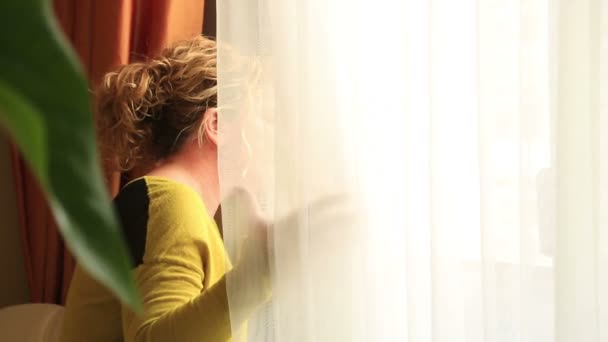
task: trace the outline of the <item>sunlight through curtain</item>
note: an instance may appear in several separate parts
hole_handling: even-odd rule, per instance
[[[242,307],[240,298],[254,290],[249,281],[264,272],[265,264],[249,268],[249,277],[228,280],[228,296],[235,338],[250,341],[408,341],[413,342],[532,341],[608,341],[608,8],[608,0],[376,0],[225,0],[217,3],[221,189],[225,196],[238,186],[250,190],[273,225],[269,240],[272,299],[254,309]],[[224,239],[232,261],[239,259],[241,242],[250,234],[239,225],[239,210],[223,206]]]

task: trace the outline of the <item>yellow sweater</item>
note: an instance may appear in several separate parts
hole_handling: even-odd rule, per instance
[[[134,272],[136,283],[144,303],[144,314],[139,316],[123,306],[106,288],[95,281],[82,268],[77,267],[69,289],[61,342],[157,341],[231,341],[231,330],[224,276],[230,267],[218,227],[207,213],[204,205],[197,193],[185,185],[162,178],[147,176],[128,183],[114,200],[135,267]]]

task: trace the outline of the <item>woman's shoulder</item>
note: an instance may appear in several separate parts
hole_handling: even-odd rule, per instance
[[[195,191],[186,185],[169,179],[153,176],[146,176],[129,182],[114,200],[123,231],[131,250],[135,252],[134,259],[136,265],[142,262],[144,251],[159,254],[166,246],[205,243],[209,238],[209,234],[216,229],[212,219],[207,213],[201,198]]]
[[[139,192],[143,202],[147,202],[149,219],[152,221],[160,221],[161,224],[166,225],[190,224],[195,225],[206,224],[212,220],[205,207],[200,195],[188,185],[167,178],[156,176],[145,176],[127,185],[122,191],[128,192]],[[145,189],[145,195],[141,195],[144,191],[130,190],[129,187]]]
[[[204,205],[199,194],[189,186],[185,184],[168,178],[157,176],[145,176],[137,180],[145,182],[150,200],[156,202],[163,202],[163,204],[186,204],[200,206],[204,208]]]
[[[190,216],[189,213],[197,213],[193,216],[207,216],[206,209],[199,195],[193,189],[186,185],[170,179],[156,176],[145,176],[131,181],[124,186],[114,200],[119,215],[140,215],[161,213],[164,216],[181,217]]]

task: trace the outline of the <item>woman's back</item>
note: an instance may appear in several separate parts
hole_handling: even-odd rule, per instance
[[[186,185],[162,177],[146,176],[130,183],[124,187],[114,201],[126,241],[129,246],[134,267],[134,276],[144,304],[144,314],[139,316],[121,305],[109,290],[99,284],[80,268],[76,269],[68,296],[62,341],[202,341],[225,341],[230,339],[230,323],[225,288],[225,274],[230,266],[226,256],[220,232],[208,213],[199,195]]]

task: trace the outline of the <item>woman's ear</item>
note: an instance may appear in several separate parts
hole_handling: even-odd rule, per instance
[[[217,108],[208,108],[203,116],[203,128],[204,132],[203,133],[206,139],[216,146],[218,145],[218,113]]]

